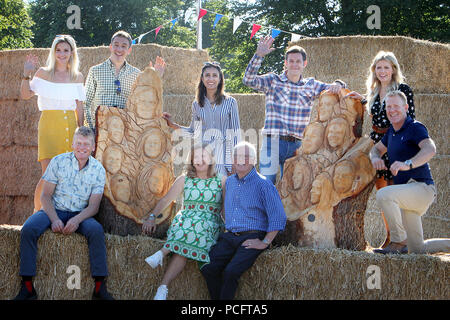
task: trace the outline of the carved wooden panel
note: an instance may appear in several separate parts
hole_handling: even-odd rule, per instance
[[[125,109],[112,108],[101,106],[97,109],[97,140],[96,157],[104,166],[106,170],[106,182],[104,195],[115,208],[116,213],[131,219],[138,224],[142,224],[144,219],[160,199],[166,194],[173,182],[174,176],[171,155],[171,134],[166,122],[162,117],[162,86],[160,78],[153,68],[147,67],[138,77],[134,84]],[[162,215],[158,216],[156,222],[161,224],[170,214],[172,205]]]
[[[295,224],[295,228],[289,227],[291,235],[283,238],[289,242],[304,246],[336,248],[335,222],[333,218],[333,210],[344,199],[351,197],[355,198],[372,182],[375,172],[368,157],[368,153],[373,144],[368,137],[360,137],[364,109],[358,99],[342,98],[351,91],[343,88],[337,96],[324,90],[315,104],[311,122],[305,129],[302,144],[296,155],[285,162],[283,177],[277,186],[290,224]]]

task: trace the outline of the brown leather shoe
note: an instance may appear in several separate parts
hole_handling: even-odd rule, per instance
[[[405,244],[391,242],[389,245],[384,248],[374,249],[373,251],[374,253],[389,254],[407,254],[408,252],[408,250],[407,245],[403,245]]]

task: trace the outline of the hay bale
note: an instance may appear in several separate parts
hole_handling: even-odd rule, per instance
[[[32,146],[37,147],[38,143],[38,124],[41,112],[39,110],[37,106],[37,97],[29,100],[8,100],[0,101],[0,111],[2,115],[0,119],[0,126],[2,133],[0,136],[0,146],[9,146],[13,144],[25,146]]]
[[[450,270],[450,255],[415,255],[389,256],[377,255],[365,252],[355,252],[339,249],[325,249],[317,250],[288,246],[266,251],[258,258],[254,266],[242,276],[236,298],[246,300],[263,299],[433,299],[448,299],[449,293],[446,276]],[[48,231],[38,240],[37,275],[34,282],[40,299],[90,299],[93,288],[93,282],[90,276],[87,242],[83,236],[77,234],[66,236]],[[144,258],[159,249],[163,241],[141,236],[131,236],[123,237],[105,234],[109,274],[108,281],[108,289],[116,299],[152,299],[167,267],[167,260],[164,261],[164,268],[151,269],[145,262]],[[0,228],[0,299],[12,299],[17,293],[20,285],[19,268],[19,255],[20,227],[3,225]],[[186,268],[172,283],[169,289],[169,299],[189,299],[204,300],[209,298],[205,282],[201,275],[195,262],[188,261]],[[381,290],[371,290],[367,288],[367,269],[371,264],[381,268]],[[81,288],[72,290],[67,288],[66,283],[71,274],[66,272],[70,265],[77,265],[81,271]]]
[[[156,44],[140,44],[133,46],[132,52],[128,58],[128,62],[142,70],[148,65],[150,61],[155,61],[156,56],[160,56],[165,59],[167,65],[165,74],[163,78],[164,93],[181,94],[187,94],[195,92],[195,87],[197,83],[200,72],[204,62],[210,60],[206,50],[187,49],[161,46]],[[2,92],[2,99],[20,99],[20,86],[23,69],[23,65],[26,57],[29,53],[36,55],[39,59],[40,65],[44,67],[49,52],[49,48],[43,49],[25,49],[0,51],[0,71],[0,92]],[[80,63],[80,70],[86,78],[89,68],[106,60],[111,55],[107,46],[99,47],[84,47],[78,48]]]
[[[430,94],[419,94],[415,96],[416,114],[416,119],[421,122],[427,127],[430,136],[434,141],[436,145],[438,154],[445,155],[450,155],[450,145],[448,137],[450,137],[450,129],[448,125],[450,122],[450,115],[448,112],[448,108],[450,104],[450,93],[447,94],[436,95]]]
[[[365,83],[370,65],[377,52],[381,50],[394,52],[406,77],[406,81],[413,89],[415,93],[448,93],[450,89],[449,73],[450,45],[415,39],[407,37],[391,36],[344,36],[342,37],[328,37],[304,39],[292,43],[304,47],[308,55],[308,65],[304,72],[306,77],[312,76],[321,81],[331,82],[338,78],[344,80],[352,89],[362,93],[366,92]]]
[[[0,224],[21,225],[25,222],[28,217],[33,213],[34,204],[33,200],[33,196],[5,196],[1,195],[0,198]]]
[[[5,165],[0,176],[0,195],[19,196],[28,196],[34,194],[35,187],[41,176],[41,169],[40,165],[37,161],[37,148],[25,146],[12,145],[8,147],[0,147],[0,162]]]

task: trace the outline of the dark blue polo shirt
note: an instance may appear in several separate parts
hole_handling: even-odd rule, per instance
[[[414,120],[408,116],[403,125],[398,131],[395,131],[392,125],[384,136],[381,141],[387,148],[387,152],[390,164],[392,165],[395,161],[399,161],[403,162],[415,156],[420,151],[420,147],[417,145],[423,140],[429,138],[428,132],[425,126],[418,121]],[[428,184],[434,184],[429,165],[426,162],[424,165],[407,171],[399,171],[397,176],[393,176],[394,184],[406,184],[411,178],[419,182],[424,182]]]

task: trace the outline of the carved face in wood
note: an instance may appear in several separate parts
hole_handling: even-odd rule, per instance
[[[137,86],[133,92],[132,96],[130,96],[130,100],[135,109],[134,111],[138,117],[145,119],[153,119],[158,115],[159,111],[159,99],[158,95],[156,91],[153,87],[149,86]]]
[[[122,163],[123,156],[123,152],[122,149],[116,146],[108,146],[105,150],[103,154],[103,165],[107,171],[111,173],[111,174],[115,174],[120,170]]]
[[[316,152],[322,145],[323,143],[324,133],[325,129],[324,128],[321,124],[317,123],[311,123],[311,124],[307,126],[304,132],[303,140],[302,143],[302,147],[303,153],[307,154],[311,154]]]
[[[310,197],[311,203],[316,204],[320,204],[322,207],[327,206],[332,206],[330,197],[332,189],[331,181],[329,175],[326,173],[320,173],[313,182],[311,188],[310,193]]]
[[[115,174],[111,179],[110,183],[112,195],[113,195],[114,199],[126,203],[130,200],[131,190],[130,182],[126,176],[122,174]]]
[[[337,148],[343,145],[345,137],[346,137],[347,133],[348,124],[346,120],[342,118],[335,118],[329,122],[326,135],[329,145],[333,148]]]
[[[162,167],[154,167],[147,183],[150,191],[154,194],[156,195],[160,195],[164,190],[166,178],[165,175],[168,175],[167,174],[166,170]]]
[[[306,170],[310,170],[308,169],[310,168],[305,166],[303,161],[299,161],[295,163],[292,177],[293,187],[294,189],[298,189],[303,186],[304,183],[306,183],[306,178],[307,174]]]
[[[350,191],[355,177],[355,167],[351,161],[345,160],[337,163],[334,170],[333,181],[334,189],[339,193],[344,193]]]
[[[340,103],[339,102],[338,96],[330,93],[326,93],[320,97],[320,99],[317,111],[318,111],[318,115],[319,121],[323,122],[327,121],[332,117],[334,110],[335,105]]]
[[[164,135],[161,130],[155,129],[149,129],[142,137],[143,141],[142,146],[142,150],[145,156],[153,159],[159,157],[165,149],[166,145],[166,139]]]
[[[124,135],[124,128],[125,128],[124,124],[122,120],[119,116],[114,115],[110,115],[112,116],[108,117],[107,124],[108,136],[110,140],[118,144],[122,142]]]

